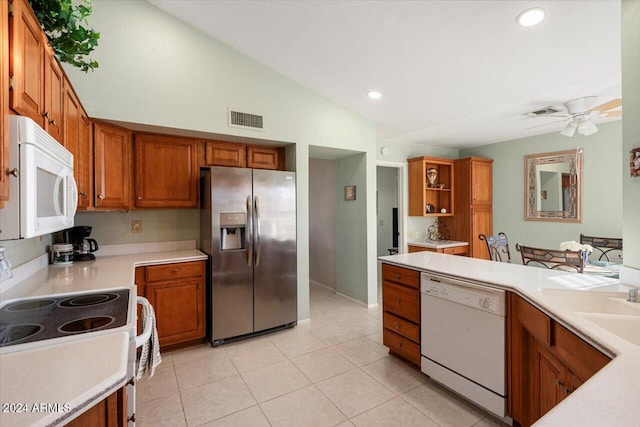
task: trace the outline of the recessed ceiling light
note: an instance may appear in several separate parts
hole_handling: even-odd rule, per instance
[[[536,8],[532,8],[525,11],[520,14],[517,19],[518,24],[524,27],[529,27],[534,26],[540,23],[545,18],[546,14],[544,9],[537,7]]]
[[[383,96],[382,95],[379,91],[369,91],[368,94],[369,98],[374,99],[379,99]]]

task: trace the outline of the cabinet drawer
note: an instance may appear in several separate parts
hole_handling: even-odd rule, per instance
[[[419,272],[415,270],[399,267],[388,264],[382,263],[382,279],[394,282],[403,284],[414,288],[419,289]]]
[[[387,312],[384,312],[383,317],[383,326],[397,334],[398,334],[415,342],[418,343],[420,342],[420,329],[419,325],[412,323],[391,314]]]
[[[409,288],[386,281],[383,284],[383,310],[390,312],[403,318],[419,324],[420,318],[420,298],[418,290]]]
[[[553,322],[554,338],[554,347],[559,357],[564,361],[568,368],[576,374],[581,380],[585,381],[608,363],[610,359],[586,342],[573,333],[557,323]]]
[[[200,261],[191,262],[168,264],[152,266],[146,267],[146,278],[147,282],[170,280],[180,278],[204,275],[205,271],[204,262]]]
[[[458,254],[464,254],[468,253],[468,246],[455,246],[457,247],[454,247],[444,248],[442,253],[455,255]]]
[[[536,308],[532,305],[520,298],[515,294],[511,294],[510,303],[511,301],[511,314],[520,320],[518,321],[527,329],[530,334],[548,346],[551,346],[551,319],[541,311]]]
[[[391,352],[395,353],[404,357],[415,364],[420,366],[420,346],[417,344],[409,340],[386,329],[383,329],[383,344],[389,348]]]

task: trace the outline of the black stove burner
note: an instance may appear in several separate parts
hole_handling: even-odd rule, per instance
[[[41,300],[34,300],[14,303],[7,306],[5,311],[20,311],[38,309],[46,307],[55,303],[56,301],[52,299],[43,299]]]
[[[17,343],[28,338],[33,336],[40,332],[44,327],[40,325],[28,324],[22,324],[20,325],[13,325],[2,327],[0,327],[0,347]]]
[[[108,316],[98,316],[94,317],[86,318],[76,320],[66,323],[57,329],[61,332],[73,334],[94,331],[102,328],[114,322],[115,318]]]
[[[21,344],[84,333],[110,329],[125,326],[128,322],[130,289],[114,290],[73,295],[49,296],[13,302],[0,307],[0,348],[16,344]]]
[[[61,307],[81,307],[101,304],[109,302],[114,300],[118,298],[118,294],[108,293],[102,294],[95,294],[83,296],[74,297],[66,299],[57,304]]]

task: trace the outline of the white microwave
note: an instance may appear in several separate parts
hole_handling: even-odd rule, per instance
[[[9,176],[10,199],[0,211],[0,240],[5,240],[30,238],[59,231],[73,226],[77,205],[77,189],[73,174],[73,155],[44,130],[28,117],[9,115],[10,150],[9,163],[6,172]]]

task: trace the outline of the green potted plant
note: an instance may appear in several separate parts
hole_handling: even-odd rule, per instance
[[[72,65],[79,68],[83,71],[93,70],[98,67],[98,62],[88,57],[89,53],[93,51],[98,44],[100,33],[88,27],[89,23],[88,19],[92,12],[91,0],[28,0],[42,27],[46,34],[58,60]]]

